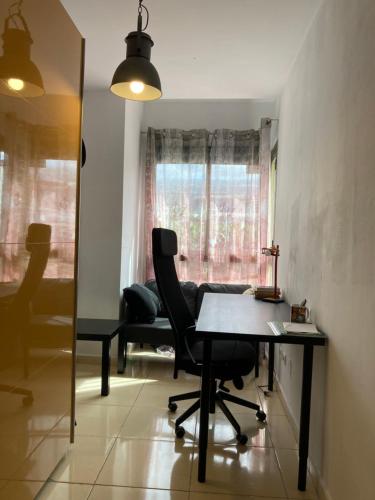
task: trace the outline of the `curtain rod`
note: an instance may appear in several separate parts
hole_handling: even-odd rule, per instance
[[[266,118],[267,121],[266,124],[269,125],[271,124],[268,122],[279,122],[279,119],[277,118]],[[142,136],[147,134],[147,131],[141,131]],[[213,135],[214,133],[209,131],[208,134],[209,135]],[[260,130],[261,130],[268,127],[260,127],[259,131]]]

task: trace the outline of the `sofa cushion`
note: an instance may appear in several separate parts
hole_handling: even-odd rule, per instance
[[[198,287],[195,282],[189,281],[181,281],[180,283],[183,294],[187,303],[189,309],[192,315],[196,318],[197,317],[196,308],[196,304],[198,291]],[[160,301],[161,306],[161,310],[157,316],[163,317],[167,317],[167,313],[161,300],[157,286],[156,281],[154,280],[148,280],[145,284],[146,287],[154,292],[158,297]]]
[[[131,312],[131,320],[137,322],[146,323],[150,324],[154,322],[156,317],[160,311],[160,302],[158,296],[145,286],[138,284],[133,284],[132,286],[124,289],[124,297],[128,305]]]
[[[198,317],[203,299],[204,293],[224,293],[237,294],[241,294],[251,286],[248,284],[230,284],[208,283],[203,283],[198,287],[197,302],[196,308]]]

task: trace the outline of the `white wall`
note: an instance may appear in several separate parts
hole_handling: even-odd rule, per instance
[[[83,135],[86,144],[87,156],[86,164],[81,170],[81,194],[79,256],[78,313],[80,317],[118,318],[121,258],[123,186],[124,142],[124,124],[125,118],[124,101],[113,95],[108,90],[102,91],[86,91],[84,98]],[[97,353],[100,346],[90,342],[78,342],[78,353]]]
[[[288,301],[293,302],[307,298],[317,325],[330,336],[328,349],[318,348],[314,364],[313,406],[312,410],[311,459],[320,472],[327,497],[333,500],[373,500],[375,493],[375,433],[374,362],[375,356],[374,313],[375,307],[375,270],[374,259],[375,237],[375,180],[374,157],[375,105],[374,94],[375,70],[375,2],[371,0],[326,0],[313,24],[293,68],[281,99],[276,230],[276,240],[281,246],[280,273],[281,286],[285,288]],[[299,418],[301,349],[285,345],[284,350],[289,360],[286,367],[280,362],[278,367],[280,383],[294,417]],[[289,363],[293,366],[290,376]]]
[[[245,100],[161,100],[145,104],[142,122],[142,130],[146,130],[147,127],[160,128],[180,128],[186,130],[197,128],[203,128],[209,130],[213,130],[218,128],[247,129],[251,128],[258,129],[260,126],[260,118],[269,117],[273,118],[276,110],[274,101]]]
[[[121,273],[120,284],[121,289],[141,279],[143,269],[139,258],[143,235],[143,226],[140,221],[143,215],[143,197],[141,191],[143,187],[143,170],[140,165],[140,141],[141,123],[143,108],[143,103],[132,101],[126,101],[125,108],[124,154],[123,198],[122,229]]]

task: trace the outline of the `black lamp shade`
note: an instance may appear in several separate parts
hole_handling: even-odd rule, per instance
[[[7,28],[2,36],[4,43],[4,52],[0,59],[0,93],[7,96],[26,97],[33,97],[42,96],[45,92],[42,77],[37,67],[31,60],[30,56],[32,40],[28,32],[20,29]]]
[[[118,96],[131,100],[142,101],[149,101],[159,99],[162,95],[160,78],[156,69],[150,61],[151,49],[153,45],[152,39],[145,33],[137,31],[129,34],[125,40],[127,44],[127,53],[126,58],[117,68],[114,74],[111,85],[111,91]],[[134,92],[134,84],[137,88]]]

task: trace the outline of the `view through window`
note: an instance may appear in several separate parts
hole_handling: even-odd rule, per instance
[[[185,164],[157,163],[156,168],[155,191],[155,213],[157,226],[173,229],[177,233],[178,239],[179,253],[176,259],[177,272],[181,280],[235,283],[258,283],[260,274],[259,248],[260,244],[260,191],[261,187],[259,170],[240,164]]]

